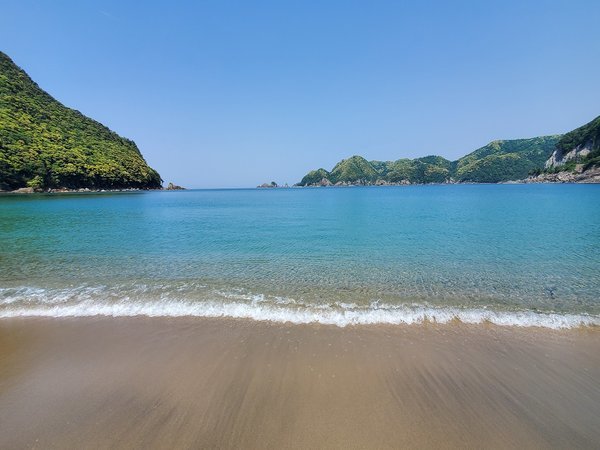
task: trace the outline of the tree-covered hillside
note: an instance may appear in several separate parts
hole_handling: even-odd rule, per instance
[[[529,139],[503,140],[494,141],[457,160],[455,176],[456,181],[471,182],[485,182],[492,183],[504,181],[522,179],[528,176],[529,172],[538,168],[543,167],[545,162],[552,153],[560,136],[550,136],[538,137]]]
[[[0,189],[14,189],[24,187],[44,189],[64,187],[105,189],[116,188],[160,188],[162,180],[157,172],[149,167],[134,142],[118,135],[99,123],[70,108],[64,106],[44,91],[4,53],[0,52]]]
[[[440,156],[427,156],[422,158],[412,159],[401,159],[387,164],[387,170],[383,175],[383,180],[392,183],[410,182],[411,183],[442,183],[450,178],[453,170],[453,163]]]
[[[361,183],[363,184],[375,181],[378,176],[378,172],[367,160],[360,156],[354,156],[341,161],[334,167],[329,175],[329,180],[334,184],[339,182],[352,183]]]
[[[590,122],[574,130],[563,135],[557,144],[557,149],[565,153],[577,147],[584,145],[589,144],[593,151],[600,149],[600,115]]]
[[[311,171],[306,175],[303,178],[300,184],[304,186],[311,185],[316,185],[320,183],[324,179],[328,179],[330,175],[325,169],[321,168],[316,170]]]
[[[354,156],[337,164],[330,174],[324,169],[310,172],[299,184],[300,186],[317,185],[325,178],[332,184],[343,182],[347,184],[417,184],[459,182],[473,182],[492,183],[526,178],[531,171],[544,166],[545,162],[552,153],[560,136],[546,136],[536,138],[499,141],[495,141],[470,153],[456,161],[450,161],[440,156],[429,156],[413,159],[406,158],[393,161],[367,161],[359,156]]]

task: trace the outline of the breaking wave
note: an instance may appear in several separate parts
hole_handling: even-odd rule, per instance
[[[187,300],[163,294],[153,299],[142,299],[137,296],[124,296],[103,287],[85,287],[65,289],[21,288],[0,288],[0,318],[29,317],[90,317],[94,316],[125,317],[143,316],[152,317],[182,317],[229,318],[297,324],[316,323],[344,327],[349,325],[445,323],[456,321],[468,324],[490,323],[501,326],[536,327],[559,329],[600,326],[600,316],[588,314],[573,314],[524,310],[504,311],[486,307],[477,308],[436,306],[421,304],[386,304],[374,301],[366,305],[338,302],[319,304],[307,303],[284,297],[270,297],[260,294],[246,294],[235,291],[213,291],[211,299],[201,299]]]

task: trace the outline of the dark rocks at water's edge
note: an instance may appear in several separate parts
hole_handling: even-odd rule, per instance
[[[459,184],[459,183],[451,179],[440,182],[423,183],[415,182],[413,183],[408,180],[402,180],[397,182],[393,182],[381,179],[378,179],[374,181],[370,181],[362,179],[353,181],[339,181],[332,183],[328,178],[322,178],[322,179],[314,183],[304,185],[298,184],[294,187],[344,187],[377,186],[401,186],[435,184]],[[463,183],[466,184],[474,184],[472,183]]]
[[[0,190],[0,194],[57,194],[66,193],[64,194],[73,193],[105,193],[128,192],[156,191],[162,189],[156,188],[125,188],[103,189],[98,189],[82,188],[76,189],[62,188],[40,189],[36,189],[29,187],[21,188],[13,190]]]
[[[0,190],[0,193],[5,194],[37,194],[76,193],[101,193],[108,192],[112,193],[119,192],[158,191],[162,190],[169,191],[187,190],[183,187],[169,182],[166,188],[161,187],[157,188],[131,188],[127,187],[108,189],[96,189],[84,188],[72,189],[64,187],[45,189],[26,187],[7,191]]]
[[[165,189],[166,190],[170,191],[175,190],[185,190],[187,189],[181,186],[173,184],[175,183],[170,182]]]
[[[595,166],[585,170],[583,164],[577,164],[573,171],[563,171],[552,173],[541,173],[522,180],[523,183],[572,183],[591,184],[600,183],[600,166]]]
[[[126,192],[149,191],[158,191],[162,190],[169,191],[173,191],[186,190],[186,188],[170,182],[167,187],[149,188],[131,188],[127,187],[108,189],[100,189],[82,188],[74,189],[63,187],[44,189],[28,187],[19,188],[14,190],[0,190],[0,193],[7,194],[33,194],[37,193],[40,194],[47,193],[51,194],[60,193],[92,193],[115,192]]]
[[[377,180],[373,182],[367,182],[363,180],[359,180],[351,182],[345,182],[339,181],[334,184],[326,178],[324,178],[318,182],[304,186],[298,185],[294,187],[348,187],[371,186],[409,186],[438,185],[471,184],[523,184],[546,183],[567,183],[590,184],[600,184],[600,166],[595,166],[587,170],[583,170],[583,165],[579,164],[573,171],[563,171],[552,173],[542,173],[530,176],[524,179],[504,181],[495,183],[461,182],[450,179],[440,183],[412,183],[406,179],[399,182],[389,182],[385,180]]]
[[[414,184],[407,180],[403,180],[399,182],[391,182],[386,180],[378,179],[374,181],[361,180],[351,181],[339,181],[334,184],[326,178],[324,178],[316,184],[308,186],[319,187],[344,187],[367,186],[402,186]],[[422,183],[413,183],[416,184],[424,184]]]

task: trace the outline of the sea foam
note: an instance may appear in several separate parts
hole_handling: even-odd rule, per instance
[[[393,324],[421,324],[426,322],[444,324],[454,321],[470,324],[489,323],[502,326],[537,327],[560,329],[600,326],[600,315],[529,311],[502,311],[491,308],[478,308],[435,306],[419,304],[383,304],[375,300],[366,306],[353,303],[335,302],[324,304],[311,304],[284,297],[267,297],[261,294],[215,291],[218,300],[189,300],[166,298],[143,300],[106,292],[102,287],[82,287],[69,289],[48,290],[37,288],[0,289],[0,318],[29,317],[90,317],[94,316],[125,317],[145,316],[150,317],[182,317],[229,318],[297,324],[316,323],[341,327],[354,325]]]

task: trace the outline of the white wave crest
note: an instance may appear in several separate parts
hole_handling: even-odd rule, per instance
[[[502,326],[531,327],[539,327],[559,329],[600,326],[600,316],[583,314],[566,314],[525,311],[499,311],[481,308],[466,309],[453,307],[437,307],[414,304],[410,305],[387,305],[374,302],[367,306],[344,303],[335,303],[328,305],[309,305],[296,302],[292,299],[276,297],[273,301],[266,301],[263,296],[250,296],[247,301],[232,300],[220,301],[188,301],[163,299],[159,301],[133,301],[125,297],[112,303],[85,296],[74,304],[67,302],[63,296],[53,300],[40,302],[41,291],[28,291],[35,296],[26,304],[6,298],[0,302],[0,318],[29,317],[90,317],[94,316],[127,317],[141,316],[154,317],[182,317],[187,316],[211,318],[231,318],[297,324],[315,323],[338,326],[384,324],[418,324],[429,322],[444,324],[457,320],[467,324],[489,323]]]

